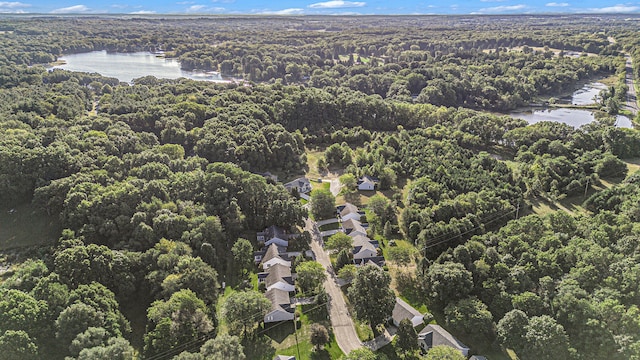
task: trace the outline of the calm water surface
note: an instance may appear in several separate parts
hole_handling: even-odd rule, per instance
[[[544,109],[528,111],[514,112],[509,115],[513,117],[522,119],[526,121],[530,124],[534,124],[543,121],[548,121],[561,122],[577,128],[581,126],[595,121],[595,117],[593,112],[589,110],[575,109],[558,108],[556,109]],[[630,119],[621,115],[617,115],[615,125],[616,127],[627,128],[632,128],[633,125]]]
[[[179,62],[175,59],[167,59],[148,52],[128,53],[108,53],[105,51],[96,51],[86,53],[67,55],[59,58],[66,63],[52,67],[72,71],[98,73],[107,77],[115,77],[121,81],[131,83],[133,79],[151,75],[158,78],[171,79],[176,79],[182,77],[197,80],[221,82],[229,82],[229,79],[224,78],[218,73],[211,73],[197,72],[181,70]]]

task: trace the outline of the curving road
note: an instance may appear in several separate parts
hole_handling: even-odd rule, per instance
[[[320,236],[316,223],[309,219],[305,219],[305,228],[312,236],[311,248],[315,255],[317,261],[324,267],[327,274],[327,278],[324,283],[325,290],[329,296],[329,313],[334,335],[338,345],[342,351],[346,354],[363,346],[357,335],[353,321],[348,312],[348,309],[341,290],[337,284],[335,275],[329,257],[321,245],[322,238]]]
[[[628,87],[627,97],[627,101],[624,108],[631,111],[634,116],[637,115],[639,110],[638,107],[636,90],[634,86],[633,76],[632,59],[630,55],[626,53],[626,73],[625,80]]]

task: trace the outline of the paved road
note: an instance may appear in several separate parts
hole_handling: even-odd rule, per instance
[[[305,229],[309,231],[312,235],[311,248],[315,255],[318,262],[324,267],[327,274],[327,278],[324,283],[325,290],[329,296],[329,313],[334,334],[339,347],[346,354],[363,346],[357,335],[352,318],[348,312],[346,304],[341,291],[337,284],[334,272],[329,257],[322,247],[318,229],[315,223],[311,220],[307,218]]]
[[[631,111],[634,116],[639,112],[637,101],[637,96],[634,85],[633,78],[632,58],[628,53],[626,56],[626,84],[628,87],[627,98],[627,102],[624,108]]]

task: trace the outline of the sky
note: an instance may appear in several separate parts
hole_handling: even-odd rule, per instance
[[[23,0],[19,1],[0,1],[0,13],[40,13],[63,14],[211,14],[229,15],[242,14],[295,15],[383,15],[452,14],[520,14],[553,13],[567,14],[574,13],[617,13],[640,14],[640,0],[625,2],[618,0],[448,0],[369,0],[357,1],[335,0],[291,0],[275,1],[253,0],[100,0]]]

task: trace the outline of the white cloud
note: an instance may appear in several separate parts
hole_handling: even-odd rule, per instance
[[[186,9],[186,12],[196,12],[203,11],[205,8],[206,10],[206,5],[192,5]]]
[[[91,9],[84,5],[75,5],[69,7],[61,8],[51,11],[51,13],[59,14],[70,13],[83,13],[91,11],[89,10]]]
[[[177,2],[176,4],[181,5],[188,5],[196,3],[193,1],[179,1],[181,2]]]
[[[598,8],[594,8],[588,9],[589,12],[598,13],[627,13],[636,12],[640,11],[640,6],[625,5],[621,4],[616,4],[618,5],[608,7]]]
[[[486,8],[479,9],[476,13],[477,14],[501,13],[502,13],[522,10],[528,7],[527,6],[523,4],[519,4],[517,5],[510,5],[498,6]]]
[[[137,11],[129,13],[129,14],[134,15],[147,15],[156,14],[156,11],[148,10],[139,10],[141,11]]]
[[[550,3],[545,4],[545,6],[550,7],[566,7],[570,6],[570,4],[565,2],[563,3],[550,2]]]
[[[209,7],[205,5],[192,5],[185,10],[185,12],[190,13],[218,13],[225,12],[226,9],[221,7]]]
[[[31,7],[31,4],[27,4],[19,2],[0,2],[0,8],[5,9],[15,9],[22,8]]]
[[[288,8],[286,9],[274,11],[268,10],[258,11],[258,14],[273,15],[299,15],[303,13],[305,9],[299,8]]]
[[[322,9],[348,8],[361,7],[366,6],[366,2],[357,2],[338,0],[330,0],[332,1],[321,2],[312,4],[308,6],[309,8]]]

